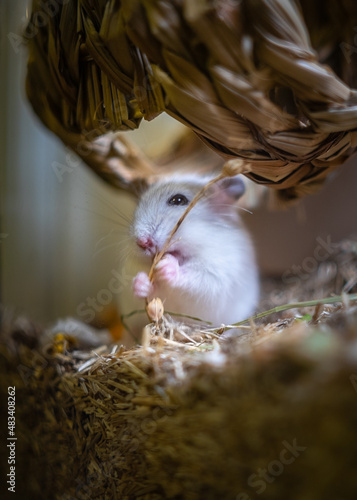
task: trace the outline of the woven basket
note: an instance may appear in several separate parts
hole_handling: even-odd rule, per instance
[[[164,111],[187,126],[224,159],[240,157],[246,160],[250,170],[247,174],[254,181],[277,189],[280,198],[287,201],[313,191],[320,185],[329,172],[351,155],[357,145],[357,92],[353,90],[357,80],[357,4],[352,0],[333,1],[301,0],[299,4],[293,0],[204,0],[198,1],[168,0],[75,0],[47,3],[33,0],[31,17],[25,34],[29,47],[27,95],[40,119],[70,147],[75,150],[94,171],[113,185],[130,190],[162,170],[137,153],[125,140],[107,133],[138,128],[142,119],[151,120]]]

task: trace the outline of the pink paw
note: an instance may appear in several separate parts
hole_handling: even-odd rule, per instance
[[[158,263],[155,268],[155,278],[166,282],[172,285],[175,283],[179,275],[179,265],[178,261],[174,256],[170,254],[166,254]]]
[[[139,272],[136,276],[133,281],[133,291],[135,296],[139,298],[145,298],[149,296],[153,291],[153,285],[149,279],[149,276],[144,272]]]

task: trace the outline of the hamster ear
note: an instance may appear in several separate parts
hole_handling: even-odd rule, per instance
[[[219,181],[212,186],[212,193],[210,197],[214,205],[216,205],[218,209],[221,204],[222,207],[222,211],[224,211],[224,205],[230,204],[232,205],[244,194],[245,190],[245,186],[241,174],[233,177],[227,177]]]

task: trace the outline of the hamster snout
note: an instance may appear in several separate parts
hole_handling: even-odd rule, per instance
[[[246,318],[254,312],[258,299],[259,290],[258,275],[252,243],[239,218],[236,202],[244,191],[244,185],[240,176],[224,179],[213,185],[209,192],[192,208],[178,229],[167,251],[155,267],[153,284],[145,272],[139,272],[134,279],[133,286],[134,296],[151,299],[156,295],[163,300],[167,311],[195,316],[215,325],[230,324]],[[183,178],[170,178],[153,185],[143,194],[135,212],[132,227],[132,235],[142,254],[152,257],[161,250],[173,228],[193,198],[207,182],[207,178],[193,176]]]
[[[137,246],[146,252],[151,254],[155,251],[155,247],[154,243],[150,237],[148,236],[140,236],[136,238],[136,242]]]

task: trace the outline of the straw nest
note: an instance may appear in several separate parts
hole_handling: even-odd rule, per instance
[[[278,500],[355,499],[356,489],[355,465],[357,413],[357,307],[346,300],[344,305],[333,305],[286,313],[253,323],[235,340],[216,340],[206,334],[191,341],[152,336],[148,346],[127,350],[119,346],[109,347],[103,346],[91,352],[78,349],[63,338],[39,348],[43,330],[22,317],[15,318],[3,310],[1,321],[1,404],[6,406],[8,386],[16,386],[17,490],[20,498],[49,499],[215,499],[252,500],[264,492],[264,498]],[[266,282],[264,298],[272,305],[319,293],[326,295],[337,291],[356,292],[357,242],[344,242],[330,261],[321,264],[316,274],[301,283],[283,287],[276,282]]]
[[[249,178],[277,189],[281,200],[293,199],[316,189],[330,171],[345,160],[355,149],[357,142],[356,46],[357,4],[352,0],[333,1],[255,0],[204,0],[197,2],[184,1],[146,0],[45,2],[33,0],[31,17],[24,35],[29,47],[27,93],[34,109],[44,123],[81,157],[98,174],[113,185],[131,190],[163,170],[160,164],[152,164],[118,136],[111,136],[109,132],[136,129],[143,118],[151,120],[164,111],[187,126],[224,159],[241,158],[250,165]],[[205,166],[213,166],[214,159]],[[168,167],[171,159],[165,158]]]

